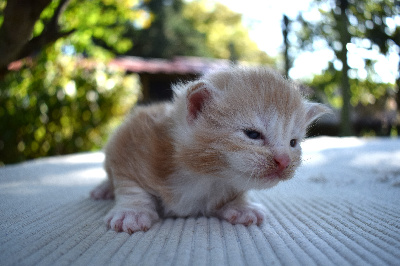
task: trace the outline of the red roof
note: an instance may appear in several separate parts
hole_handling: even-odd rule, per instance
[[[231,63],[231,61],[223,59],[217,59],[194,57],[175,57],[169,60],[165,59],[160,59],[150,58],[148,59],[139,57],[127,56],[113,59],[109,64],[109,65],[118,67],[130,72],[137,73],[155,73],[178,74],[203,74],[206,72],[214,70],[228,67]]]

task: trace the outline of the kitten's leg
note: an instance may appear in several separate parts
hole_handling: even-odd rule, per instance
[[[131,234],[137,231],[147,231],[151,226],[159,217],[156,208],[156,203],[154,197],[138,186],[137,182],[131,181],[117,181],[114,179],[116,202],[115,206],[109,211],[105,218],[106,222],[110,228],[118,232],[123,231]]]
[[[114,190],[111,181],[108,179],[107,179],[92,190],[90,194],[91,198],[96,199],[94,200],[105,199],[113,199],[114,197]]]
[[[221,218],[224,219],[233,224],[243,224],[247,226],[253,224],[260,225],[265,218],[266,209],[262,205],[250,202],[242,195],[227,203],[221,208],[217,210],[216,215]]]

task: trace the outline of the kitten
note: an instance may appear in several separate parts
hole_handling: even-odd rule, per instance
[[[307,125],[323,114],[329,112],[328,108],[320,104],[309,102],[302,97],[298,87],[269,69],[252,67],[248,68],[231,67],[233,68],[208,74],[196,81],[174,85],[174,101],[143,107],[137,107],[110,139],[105,151],[105,168],[109,179],[93,190],[91,196],[96,199],[116,197],[115,205],[106,216],[105,221],[112,229],[129,233],[148,230],[159,217],[216,216],[233,224],[258,225],[263,221],[265,214],[263,207],[250,201],[246,196],[246,191],[253,189],[266,189],[292,177],[301,160],[301,151],[300,142],[305,136]]]

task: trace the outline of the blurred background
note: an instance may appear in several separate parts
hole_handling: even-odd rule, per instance
[[[400,22],[400,2],[396,0],[282,0],[278,1],[234,0],[230,1],[192,0],[0,0],[0,165],[9,164],[39,157],[102,149],[110,133],[136,103],[164,100],[172,96],[170,85],[174,82],[193,79],[206,72],[233,64],[250,65],[265,65],[275,68],[287,77],[303,84],[302,88],[309,98],[330,105],[337,115],[321,119],[309,132],[309,136],[325,134],[335,136],[398,136],[400,128],[399,110],[400,102],[399,84]]]

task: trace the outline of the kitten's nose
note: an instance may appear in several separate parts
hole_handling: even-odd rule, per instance
[[[291,161],[288,155],[286,154],[279,154],[274,156],[274,161],[276,164],[279,171],[281,171],[285,170],[290,163]]]

